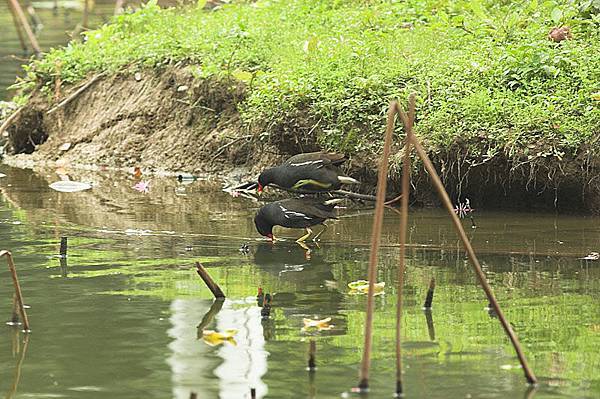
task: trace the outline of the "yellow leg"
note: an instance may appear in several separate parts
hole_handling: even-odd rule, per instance
[[[301,241],[296,241],[299,246],[305,250],[305,257],[307,260],[311,259],[311,251],[309,247],[307,246],[305,242]]]
[[[313,232],[312,231],[309,227],[306,227],[305,229],[307,233],[303,236],[297,239],[296,242],[298,243],[302,243],[308,238],[311,236]]]
[[[313,239],[314,242],[318,241],[320,236],[328,229],[328,225],[324,223],[322,223],[323,229],[318,233],[317,233]]]

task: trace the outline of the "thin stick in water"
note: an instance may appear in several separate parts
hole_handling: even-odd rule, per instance
[[[385,197],[387,185],[388,163],[394,128],[394,123],[396,103],[392,102],[389,107],[387,115],[387,122],[383,153],[379,165],[376,200],[375,211],[373,223],[370,254],[368,272],[369,285],[368,290],[364,344],[362,360],[360,369],[358,389],[361,391],[367,391],[369,387],[369,373],[372,343],[372,330],[374,311],[374,287],[376,276],[378,254],[380,242],[383,219]]]
[[[88,19],[89,21],[89,0],[84,0],[84,6],[82,24],[82,28],[83,30],[87,30],[89,26]]]
[[[60,250],[59,252],[61,257],[63,257],[63,258],[67,256],[67,244],[68,244],[67,240],[68,240],[66,236],[62,236],[64,237],[61,237],[60,246]]]
[[[312,338],[309,343],[309,351],[308,366],[308,370],[311,371],[315,371],[316,369],[316,341]]]
[[[224,294],[220,287],[214,281],[204,267],[200,262],[196,262],[197,273],[202,279],[207,286],[216,298],[225,298]]]
[[[406,240],[408,219],[408,201],[410,194],[410,181],[411,165],[410,161],[411,143],[411,139],[414,121],[415,105],[415,96],[414,93],[409,96],[409,116],[406,116],[400,105],[396,103],[396,112],[400,111],[399,114],[404,126],[406,133],[403,162],[403,169],[401,187],[402,191],[399,238],[400,244],[399,265],[398,263],[397,278],[398,282],[397,289],[396,324],[396,395],[400,397],[403,393],[402,373],[401,338],[402,304],[402,297],[404,281]]]
[[[13,20],[15,28],[19,41],[24,52],[27,52],[28,49],[25,41],[19,20],[13,7],[11,3],[9,1],[8,3],[8,7],[11,13]]]
[[[12,255],[9,251],[3,250],[0,253],[0,257],[6,256],[9,269],[11,273],[12,278],[15,290],[15,294],[17,301],[22,322],[24,331],[29,332],[30,328],[28,318],[24,306],[21,288],[18,279],[15,266],[13,260]]]
[[[431,309],[432,307],[432,303],[434,295],[435,285],[435,278],[432,277],[430,281],[430,282],[426,297],[423,307],[424,310]]]
[[[15,12],[23,28],[37,57],[41,54],[41,50],[39,46],[38,42],[34,34],[20,5],[17,0],[8,0],[10,4]]]

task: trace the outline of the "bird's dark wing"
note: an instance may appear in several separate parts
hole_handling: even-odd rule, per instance
[[[278,204],[280,212],[281,219],[282,225],[288,225],[292,226],[297,225],[302,225],[317,218],[314,214],[311,214],[303,210],[299,210],[293,209],[287,204]]]
[[[324,200],[304,198],[297,198],[283,201],[283,203],[279,205],[287,208],[288,210],[312,219],[316,218],[325,219],[332,219],[337,218],[334,209],[335,204],[327,205],[322,202]]]
[[[344,162],[346,158],[344,154],[333,153],[317,152],[313,152],[311,153],[305,153],[297,154],[291,157],[284,162],[284,165],[293,165],[293,166],[314,164],[315,165],[319,165],[319,167],[329,165],[338,165]]]
[[[323,156],[327,158],[333,165],[339,165],[346,161],[347,159],[345,155],[344,154],[336,153],[323,153]]]

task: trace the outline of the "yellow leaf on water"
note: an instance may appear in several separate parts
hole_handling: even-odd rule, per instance
[[[303,318],[304,328],[303,326],[302,331],[315,330],[319,331],[332,329],[335,326],[328,323],[331,321],[331,317],[319,320]]]
[[[357,288],[366,285],[368,286],[368,281],[366,280],[359,280],[352,282],[348,283],[348,287],[352,289],[359,289]]]
[[[205,343],[211,346],[216,346],[221,344],[225,342],[229,342],[231,344],[235,346],[237,344],[233,337],[237,334],[237,330],[233,329],[229,329],[224,332],[219,332],[212,330],[203,330],[203,339]]]
[[[369,282],[365,280],[357,280],[357,281],[349,283],[348,286],[351,290],[348,294],[368,294]],[[380,295],[384,293],[385,282],[374,283],[374,295]]]

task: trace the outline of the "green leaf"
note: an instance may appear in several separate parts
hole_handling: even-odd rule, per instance
[[[237,69],[238,70],[236,70],[232,72],[232,76],[238,80],[248,83],[252,80],[253,74],[250,72]]]
[[[528,10],[531,11],[535,11],[538,7],[538,0],[531,0],[530,5],[529,3]]]
[[[563,12],[560,8],[556,7],[552,10],[551,14],[551,18],[554,23],[558,25],[560,22],[563,16]]]
[[[303,49],[306,54],[310,54],[314,52],[317,48],[319,42],[318,38],[314,36],[308,40],[304,42]]]

